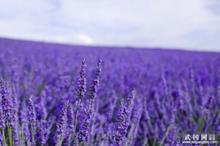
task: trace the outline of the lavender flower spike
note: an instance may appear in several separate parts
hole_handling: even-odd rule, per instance
[[[0,107],[0,129],[4,129],[5,127],[5,120],[4,116],[1,105]]]
[[[126,98],[125,102],[121,107],[119,110],[118,117],[117,115],[116,123],[115,127],[116,131],[114,138],[116,145],[121,145],[124,141],[124,139],[128,131],[128,126],[129,128],[131,114],[132,112],[133,104],[135,96],[135,91],[133,90],[131,95],[127,98]]]
[[[59,114],[58,121],[56,127],[56,133],[54,138],[54,142],[55,146],[61,146],[64,138],[65,131],[66,131],[65,129],[66,125],[67,109],[67,104],[65,103],[62,108],[61,111],[60,116]]]
[[[29,122],[29,127],[31,138],[31,142],[34,146],[35,142],[35,139],[34,141],[36,129],[36,113],[33,101],[33,96],[30,96],[27,101],[27,110],[28,108],[27,114],[27,118]]]
[[[67,108],[67,129],[68,127],[67,132],[67,139],[68,145],[71,145],[73,138],[74,135],[73,134],[75,129],[74,128],[74,118],[73,105],[69,102],[68,101]]]
[[[92,86],[91,87],[89,93],[89,111],[90,113],[93,109],[94,103],[94,101],[97,95],[99,83],[101,72],[101,67],[102,61],[103,60],[99,59],[95,73],[95,75]]]
[[[77,108],[81,107],[81,102],[84,96],[85,96],[86,90],[86,79],[85,74],[86,72],[85,71],[86,67],[85,58],[82,62],[80,70],[80,74],[78,83],[77,96]]]
[[[81,64],[80,72],[79,74],[78,87],[77,92],[76,107],[76,111],[74,117],[74,122],[73,137],[75,137],[76,130],[78,122],[78,115],[79,111],[82,106],[82,101],[85,95],[86,91],[86,76],[85,78],[86,70],[85,72],[86,66],[85,59],[84,59]]]
[[[80,127],[78,135],[78,139],[80,143],[85,142],[83,143],[88,142],[89,132],[91,120],[91,114],[87,111],[85,110],[84,112],[85,116],[84,114],[85,118],[84,116],[83,122]]]
[[[4,82],[1,78],[0,80],[0,94],[2,105],[3,117],[6,119],[4,119],[5,124],[8,137],[8,138],[7,142],[9,146],[13,145],[12,131],[12,127],[14,130],[15,123],[14,118],[15,114],[13,109],[13,105],[11,99],[11,97],[9,95],[8,88],[9,86],[7,82]]]
[[[4,115],[3,116],[5,119],[6,124],[8,122],[10,125],[10,127],[12,123],[13,125],[12,121],[13,123],[12,119],[13,115],[13,109],[12,109],[13,107],[11,99],[9,95],[8,88],[8,84],[1,79],[0,80],[0,93],[2,105],[2,110]]]

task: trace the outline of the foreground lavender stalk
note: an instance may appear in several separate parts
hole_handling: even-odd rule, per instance
[[[0,107],[0,145],[6,145],[5,132],[4,131],[5,125],[5,121],[3,113],[1,106]]]
[[[0,91],[2,106],[3,116],[5,121],[3,122],[5,122],[6,134],[5,132],[6,137],[5,137],[7,142],[9,146],[12,146],[13,144],[12,128],[13,128],[15,123],[14,118],[15,115],[14,112],[12,103],[11,98],[9,95],[8,88],[9,86],[7,82],[4,82],[1,78],[0,81]]]
[[[87,143],[89,141],[89,137],[93,132],[93,127],[91,127],[91,122],[93,122],[93,115],[94,105],[94,101],[97,95],[97,93],[99,82],[101,70],[101,60],[99,60],[97,66],[95,73],[95,76],[92,84],[89,91],[88,100],[89,101],[87,106],[83,110],[84,117],[83,122],[81,125],[80,130],[79,128],[78,138],[81,143]],[[90,141],[90,144],[94,142]]]
[[[5,127],[5,120],[2,108],[0,105],[0,129],[4,129]],[[1,102],[1,101],[0,100],[0,102]]]
[[[28,125],[26,113],[26,106],[25,102],[21,102],[19,106],[18,113],[18,124],[20,128],[19,132],[18,133],[18,134],[20,138],[20,143],[24,145],[27,138],[25,134],[26,133],[30,133],[25,131],[28,131],[28,127],[27,127]],[[29,140],[29,137],[28,138]]]
[[[89,112],[85,110],[83,114],[84,114],[84,117],[83,122],[80,126],[79,132],[78,135],[78,139],[80,144],[89,144],[87,143],[88,141],[89,133],[91,120],[91,116]]]
[[[80,109],[81,111],[82,105],[82,101],[84,98],[86,91],[86,66],[85,59],[84,59],[81,64],[79,75],[78,83],[77,92],[76,107],[75,115],[74,118],[74,122],[73,137],[77,137],[74,135],[76,134],[76,130],[78,122],[78,116]]]
[[[122,145],[120,144],[124,143],[125,138],[128,131],[127,132],[128,128],[129,124],[130,126],[130,117],[132,112],[134,99],[135,98],[135,94],[136,94],[134,90],[133,90],[131,95],[125,99],[125,100],[124,104],[120,107],[118,115],[117,115],[115,127],[116,129],[114,137],[115,144],[118,145]]]
[[[86,76],[85,78],[86,70],[85,72],[86,66],[85,59],[84,59],[81,64],[79,75],[78,83],[77,94],[77,98],[76,102],[77,108],[80,108],[82,105],[81,106],[82,102],[82,101],[85,95],[86,91]]]
[[[36,114],[35,107],[33,101],[33,96],[30,96],[27,100],[27,116],[28,124],[30,139],[30,145],[35,145],[35,141],[36,127]]]
[[[67,124],[66,137],[67,145],[70,146],[72,145],[74,137],[74,117],[73,106],[69,101],[67,104]]]
[[[65,103],[62,108],[60,113],[58,119],[56,126],[56,131],[54,139],[54,145],[57,146],[61,146],[65,135],[66,129],[66,124],[67,120],[66,122],[67,112],[67,103]]]
[[[138,135],[137,135],[138,133],[139,125],[143,110],[143,109],[142,105],[143,106],[141,98],[136,98],[136,102],[135,102],[131,118],[131,126],[130,130],[128,134],[128,138],[126,142],[126,144],[127,146],[134,145],[135,145],[134,141],[137,141],[134,139],[136,139]]]
[[[100,59],[99,58],[95,73],[93,82],[90,88],[88,98],[89,102],[89,106],[88,108],[89,112],[93,112],[92,111],[94,107],[94,102],[97,95],[99,83],[101,72],[101,68],[102,60]]]
[[[48,122],[46,118],[47,118],[47,110],[45,106],[46,95],[45,91],[43,91],[39,94],[41,95],[37,97],[35,106],[36,112],[36,118],[37,122],[36,129],[36,140],[38,145],[45,145],[47,142],[50,130],[50,122]]]
[[[46,144],[48,139],[49,134],[50,130],[49,132],[50,127],[50,123],[45,120],[40,120],[42,121],[38,121],[37,128],[36,139],[38,144],[42,146]]]

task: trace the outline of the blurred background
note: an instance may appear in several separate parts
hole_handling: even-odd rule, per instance
[[[0,37],[51,42],[86,45],[101,46],[119,46],[142,47],[151,47],[175,49],[201,50],[206,51],[220,51],[220,0],[15,0],[0,0]]]

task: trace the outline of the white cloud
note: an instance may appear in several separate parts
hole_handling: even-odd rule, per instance
[[[81,43],[89,44],[93,44],[94,42],[94,40],[92,38],[85,34],[80,34],[78,35],[79,39],[83,42]]]
[[[220,16],[214,10],[213,5],[218,4],[213,0],[135,0],[137,1],[129,0],[40,0],[36,1],[32,0],[17,0],[17,2],[10,0],[5,1],[0,0],[0,36],[15,37],[29,39],[53,41],[82,44],[113,45],[136,46],[147,46],[179,48],[194,49],[211,50],[220,51],[220,20]]]

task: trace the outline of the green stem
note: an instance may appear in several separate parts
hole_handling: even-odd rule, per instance
[[[63,141],[63,136],[61,134],[58,139],[58,144],[57,142],[56,146],[61,146]]]
[[[22,142],[22,144],[25,144],[24,129],[23,123],[21,126],[20,137],[20,138]]]
[[[78,116],[78,111],[77,109],[75,116],[74,123],[73,136],[75,139],[76,127],[77,129]]]
[[[154,138],[153,142],[153,146],[156,146],[156,138]]]
[[[3,146],[7,146],[6,140],[5,133],[4,129],[2,129],[2,138]]]
[[[83,146],[83,142],[79,142],[79,146]]]
[[[107,137],[105,133],[104,135],[103,133],[101,142],[100,146],[104,146],[106,138]]]
[[[68,146],[71,146],[73,141],[74,137],[73,133],[75,132],[71,131],[71,133],[68,137]]]
[[[133,139],[132,140],[132,135],[134,132],[135,128],[135,124],[132,124],[131,128],[129,132],[127,140],[125,145],[128,146],[130,146]]]
[[[143,146],[148,146],[148,140],[149,139],[145,138]]]
[[[35,134],[35,130],[32,122],[31,124],[31,142],[34,146],[35,144],[35,136],[34,138]]]
[[[28,140],[27,139],[26,144],[28,146],[30,146],[30,141]]]
[[[7,134],[8,146],[13,146],[12,132],[10,126],[7,126],[6,128]]]

